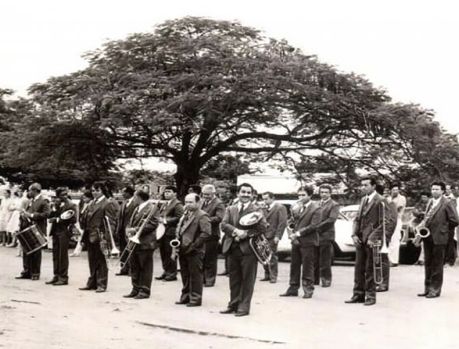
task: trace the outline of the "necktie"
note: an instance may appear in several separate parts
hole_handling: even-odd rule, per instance
[[[366,195],[362,205],[362,206],[363,211],[366,207],[369,201],[368,195],[367,197]]]
[[[239,219],[242,215],[244,210],[244,206],[242,203],[239,210]]]

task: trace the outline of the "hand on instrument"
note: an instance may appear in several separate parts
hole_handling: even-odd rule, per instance
[[[363,243],[362,242],[359,238],[358,236],[354,235],[353,234],[352,238],[355,246],[359,246]]]
[[[273,240],[275,244],[278,244],[279,240],[279,239],[276,235]]]
[[[134,228],[126,228],[126,235],[130,237],[134,235],[135,235],[136,231],[136,229]]]

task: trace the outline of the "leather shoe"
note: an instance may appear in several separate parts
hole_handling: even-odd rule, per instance
[[[365,306],[370,306],[376,304],[376,299],[374,298],[367,298],[364,303]]]
[[[137,296],[138,292],[137,292],[133,290],[128,294],[127,295],[123,295],[124,298],[132,298],[136,296]]]
[[[298,292],[292,292],[288,291],[284,293],[279,295],[279,296],[284,297],[293,297],[298,296]]]
[[[184,305],[190,303],[188,300],[178,300],[180,301],[176,301],[175,304],[180,305]]]
[[[52,284],[56,283],[58,280],[57,278],[54,278],[50,280],[45,282],[45,284],[49,285]]]
[[[36,275],[35,275],[31,277],[31,280],[36,281],[40,279],[40,277]]]
[[[376,292],[386,292],[388,291],[388,287],[382,286],[377,286],[376,288]]]
[[[31,279],[31,277],[26,275],[21,274],[21,275],[15,277],[15,279]]]
[[[307,299],[312,298],[313,293],[312,292],[308,292],[304,294],[302,298]]]
[[[426,297],[428,294],[428,292],[425,292],[417,294],[418,297]]]
[[[331,282],[322,282],[322,283],[321,287],[326,288],[331,286]]]
[[[270,281],[269,277],[265,277],[261,279],[259,280],[261,281]]]
[[[59,280],[57,281],[51,285],[56,286],[68,285],[68,282],[66,281]]]
[[[441,295],[437,293],[433,293],[432,292],[428,293],[425,297],[426,298],[430,298],[428,299],[432,298],[436,298],[440,296]]]
[[[99,287],[94,291],[97,293],[102,293],[106,291],[106,289],[101,287]]]
[[[86,286],[84,287],[80,287],[79,290],[85,291],[94,290],[96,289]]]
[[[236,313],[236,310],[232,308],[228,308],[219,312],[221,313],[219,314],[231,314]]]
[[[191,302],[185,305],[188,307],[196,307],[201,306],[201,303],[193,302]]]
[[[354,295],[354,296],[351,297],[351,299],[345,301],[345,303],[349,304],[358,303],[364,303],[365,301],[363,297]]]
[[[114,274],[116,275],[114,276],[127,276],[130,274],[127,272],[119,272]]]
[[[173,276],[168,276],[163,279],[165,281],[176,281],[177,279],[177,277]]]
[[[162,280],[166,278],[166,275],[164,274],[162,275],[154,278],[157,280]]]
[[[137,299],[146,299],[150,297],[148,294],[141,292],[140,292],[135,296],[132,298]]]
[[[272,284],[277,283],[277,280],[273,279],[268,281]]]
[[[216,275],[223,276],[230,274],[226,271],[225,271],[221,273],[219,273]]]
[[[236,317],[240,317],[249,315],[249,312],[245,311],[237,311],[235,314]]]
[[[203,285],[205,286],[203,287],[214,287],[214,284],[207,283]]]

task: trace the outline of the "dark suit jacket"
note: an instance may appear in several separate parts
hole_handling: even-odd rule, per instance
[[[169,204],[163,204],[166,206],[162,206],[160,210],[160,216],[166,218],[166,222],[167,222],[165,231],[165,235],[171,236],[175,236],[176,230],[177,225],[184,211],[184,208],[181,202],[177,199],[173,199]]]
[[[302,213],[296,212],[295,223],[294,231],[300,233],[299,241],[301,246],[319,246],[319,236],[315,227],[319,222],[320,217],[318,213],[319,213],[319,205],[315,202],[311,202],[305,210],[304,209]]]
[[[353,235],[358,236],[363,243],[370,241],[374,242],[382,240],[383,224],[383,217],[382,213],[384,208],[386,213],[385,216],[385,220],[386,238],[388,232],[394,230],[396,223],[396,216],[394,217],[392,213],[392,210],[386,200],[380,194],[376,193],[373,198],[364,209],[362,206],[365,198],[362,198],[358,212],[353,224]]]
[[[425,225],[430,231],[431,236],[435,245],[446,245],[448,242],[448,233],[457,226],[459,222],[456,210],[454,206],[453,207],[453,202],[442,196],[437,206],[433,208],[432,214],[426,214],[426,216],[430,216],[430,219],[427,219]],[[428,213],[432,205],[432,201],[430,201],[427,206],[426,212]]]
[[[269,212],[266,208],[263,211],[268,225],[267,226],[266,238],[270,240],[277,236],[279,240],[282,238],[284,232],[287,225],[288,214],[285,206],[279,203],[274,202]]]
[[[207,213],[210,219],[212,230],[211,234],[213,238],[220,239],[220,224],[224,216],[225,212],[225,207],[223,203],[219,198],[215,197],[216,198],[212,199],[206,207],[201,207],[202,210]],[[205,203],[202,201],[202,205]]]
[[[92,243],[100,242],[100,238],[99,233],[104,234],[105,240],[110,241],[109,233],[106,228],[104,221],[106,215],[109,219],[110,227],[114,233],[114,231],[117,214],[117,206],[110,200],[104,197],[99,203],[97,200],[93,200],[84,215],[84,228],[87,232],[85,237]]]
[[[236,228],[241,229],[246,229],[239,225],[239,209],[237,204],[226,208],[225,215],[222,221],[221,228],[225,234],[225,238],[223,242],[222,253],[227,254],[230,250],[231,246],[234,240],[233,233]],[[247,255],[253,253],[251,249],[248,241],[250,237],[256,236],[260,234],[265,234],[267,229],[267,224],[266,220],[263,216],[262,219],[254,228],[249,230],[247,238],[239,241],[239,245],[241,250],[243,254]],[[247,214],[255,211],[259,211],[259,208],[252,203],[251,202],[247,208],[244,211],[241,217]]]
[[[185,254],[193,252],[205,253],[205,246],[204,242],[212,235],[211,224],[209,216],[205,211],[198,209],[187,219],[185,215],[183,215],[177,227],[177,234],[180,241],[180,253]]]
[[[335,223],[339,215],[339,205],[335,200],[329,199],[321,208],[319,202],[319,213],[318,211],[319,218],[319,222],[316,227],[317,231],[319,235],[319,242],[326,241],[335,241]]]
[[[119,236],[125,237],[126,235],[126,228],[130,222],[131,219],[134,212],[139,205],[139,200],[135,198],[134,197],[131,203],[127,208],[127,204],[128,200],[125,200],[121,205],[117,219],[116,226],[116,235]]]
[[[140,228],[144,222],[145,223],[140,234],[139,238],[140,244],[137,248],[141,250],[149,250],[157,248],[156,235],[156,229],[158,225],[158,221],[154,214],[146,221],[145,221],[152,212],[151,210],[156,206],[150,203],[149,203],[143,207],[139,211],[139,205],[135,208],[127,227]]]
[[[47,232],[47,219],[50,213],[50,208],[48,200],[41,195],[34,200],[30,200],[26,209],[26,211],[32,214],[31,223],[21,217],[21,229],[25,229],[32,224],[35,224],[42,234],[46,236]]]
[[[53,218],[52,226],[50,231],[50,235],[55,236],[67,234],[70,235],[72,234],[71,226],[76,223],[78,211],[77,213],[77,207],[74,203],[69,200],[65,201],[63,206],[58,207],[56,210],[51,212],[49,217]],[[74,214],[71,218],[64,220],[60,219],[60,215],[64,212],[69,210],[73,210]],[[55,218],[58,221],[54,221]]]

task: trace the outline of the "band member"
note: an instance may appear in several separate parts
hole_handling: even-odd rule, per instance
[[[352,236],[356,250],[356,259],[354,273],[354,281],[353,296],[344,303],[363,303],[368,306],[376,304],[376,288],[374,280],[373,255],[373,248],[377,243],[382,241],[383,224],[390,225],[391,215],[385,215],[386,220],[384,223],[382,213],[384,208],[383,197],[375,191],[377,184],[375,178],[362,178],[361,185],[362,190],[365,195],[362,199],[360,205],[357,215],[354,221],[353,232]]]
[[[78,223],[78,228],[80,235],[78,239],[77,244],[75,248],[70,257],[76,257],[80,255],[83,249],[84,242],[82,241],[84,233],[83,225],[86,217],[87,210],[93,198],[91,190],[85,190],[81,196],[78,206],[78,215],[77,219]]]
[[[57,188],[54,203],[54,210],[51,211],[50,216],[49,223],[52,224],[50,234],[53,240],[53,265],[54,275],[52,279],[45,284],[51,284],[55,286],[68,285],[68,274],[69,260],[68,253],[69,241],[73,232],[73,224],[75,224],[77,220],[77,206],[69,200],[68,193],[66,188]]]
[[[169,242],[174,239],[177,225],[179,220],[183,214],[183,205],[177,198],[177,189],[173,186],[166,186],[163,195],[168,202],[161,207],[160,214],[162,221],[166,227],[165,234],[159,242],[159,246],[163,269],[162,275],[156,278],[157,280],[172,281],[177,280],[177,260],[171,258],[172,253],[172,249]]]
[[[124,201],[120,208],[116,224],[116,228],[115,232],[119,242],[120,250],[120,254],[122,254],[127,244],[126,228],[130,221],[134,212],[139,205],[138,196],[134,196],[135,192],[134,188],[129,186],[122,189],[122,193]],[[128,263],[115,275],[129,275],[129,267]]]
[[[94,198],[88,207],[87,211],[84,215],[84,220],[81,225],[84,230],[83,242],[87,245],[90,274],[85,287],[81,287],[80,290],[96,290],[97,293],[105,292],[107,287],[108,277],[108,268],[106,259],[110,253],[109,246],[110,239],[107,222],[107,217],[109,224],[113,224],[116,220],[117,212],[116,206],[107,198],[108,193],[106,186],[101,182],[95,182],[92,186],[91,191]],[[114,226],[111,226],[112,231],[114,231]]]
[[[225,211],[225,207],[222,201],[215,196],[216,190],[213,185],[204,185],[202,192],[201,209],[209,215],[212,230],[211,235],[205,243],[205,251],[203,265],[204,287],[210,287],[214,286],[216,278],[217,270],[218,246],[220,237],[220,224],[223,218]]]
[[[287,224],[288,215],[286,207],[283,205],[274,201],[274,194],[271,192],[266,192],[261,195],[266,206],[263,210],[267,223],[267,231],[265,235],[273,252],[269,267],[265,265],[265,277],[260,281],[270,281],[270,283],[277,283],[278,267],[277,246],[282,237]]]
[[[210,219],[207,213],[199,208],[200,204],[200,199],[198,194],[192,193],[185,196],[185,212],[180,221],[177,227],[177,238],[180,242],[179,249],[179,254],[180,270],[183,286],[180,299],[176,304],[185,304],[190,307],[196,306],[200,306],[202,302],[203,282],[203,262],[205,251],[205,242],[211,235],[212,231]]]
[[[389,201],[395,204],[398,212],[396,227],[389,246],[389,258],[391,267],[397,266],[399,262],[399,257],[401,234],[402,224],[402,218],[406,205],[406,198],[400,192],[400,184],[393,184],[390,189],[391,193]]]
[[[330,287],[332,280],[332,267],[331,269],[333,254],[333,243],[335,239],[335,223],[339,213],[339,204],[331,198],[332,187],[328,184],[324,184],[319,187],[319,192],[321,200],[319,204],[319,213],[320,220],[316,228],[319,235],[319,245],[316,249],[315,254],[315,274],[315,285],[319,285],[321,280],[321,287]]]
[[[219,313],[230,314],[234,313],[237,316],[245,316],[249,314],[250,310],[250,306],[255,284],[257,271],[257,259],[249,244],[249,237],[266,233],[267,223],[263,216],[254,228],[249,231],[245,230],[240,226],[239,221],[241,217],[251,212],[258,211],[258,207],[251,202],[253,195],[253,187],[247,183],[243,183],[238,188],[238,203],[227,208],[221,226],[222,230],[225,234],[225,238],[222,250],[224,254],[228,255],[229,280],[230,284],[230,300],[227,308]]]
[[[136,245],[130,258],[130,262],[132,289],[130,293],[124,296],[125,298],[144,299],[150,298],[153,269],[153,253],[157,245],[155,232],[158,225],[158,216],[155,217],[153,210],[156,210],[156,206],[148,202],[149,198],[149,194],[143,191],[137,191],[135,194],[135,201],[139,204],[135,209],[127,226],[126,231],[130,238],[138,234],[140,244]]]
[[[319,237],[315,227],[319,221],[319,206],[311,200],[313,193],[313,187],[300,187],[298,190],[298,196],[299,200],[296,206],[292,210],[292,215],[294,222],[294,227],[290,237],[292,244],[289,287],[286,292],[279,296],[298,296],[298,290],[300,286],[300,278],[301,280],[304,293],[303,298],[311,298],[314,291],[314,273],[315,251],[316,247],[319,246]]]
[[[425,226],[430,232],[429,236],[423,239],[423,243],[425,258],[425,280],[424,284],[425,288],[423,293],[418,294],[418,296],[424,296],[427,298],[435,298],[440,296],[443,282],[443,267],[445,258],[446,246],[448,242],[450,231],[456,227],[459,222],[456,210],[451,201],[444,197],[445,185],[443,182],[432,182],[431,189],[432,198],[427,206],[423,222],[419,224]]]
[[[455,262],[457,258],[457,248],[455,238],[455,232],[456,228],[451,228],[448,241],[446,248],[445,257],[445,263],[449,264],[450,266],[454,266]],[[446,184],[446,188],[444,196],[450,201],[457,212],[457,200],[453,192],[451,185]]]
[[[25,211],[22,212],[20,218],[20,231],[32,225],[36,226],[40,233],[46,236],[47,226],[47,219],[50,213],[49,201],[41,195],[41,185],[38,183],[34,183],[29,187],[27,195],[30,200]],[[40,249],[28,255],[23,252],[23,270],[17,279],[26,279],[39,280],[40,274],[42,254],[41,249]]]

